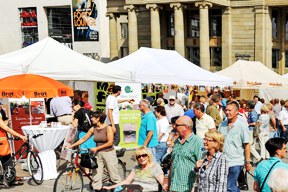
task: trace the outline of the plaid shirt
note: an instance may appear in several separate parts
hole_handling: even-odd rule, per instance
[[[193,134],[182,144],[180,143],[180,139],[178,138],[175,142],[175,143],[172,154],[172,162],[173,160],[170,176],[170,190],[173,191],[185,192],[187,191],[191,192],[195,179],[195,174],[194,169],[197,161],[201,159],[202,153],[203,144],[203,140],[197,136]]]
[[[228,162],[225,155],[221,152],[218,152],[214,154],[210,163],[210,165],[207,159],[207,155],[204,159],[204,161],[198,173],[199,175],[198,192],[222,192],[227,191],[227,186],[228,166]]]

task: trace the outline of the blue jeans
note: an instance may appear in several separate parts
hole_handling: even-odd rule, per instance
[[[168,146],[167,146],[166,142],[160,142],[158,146],[156,148],[156,162],[160,164],[164,155],[166,154]]]
[[[227,180],[228,180],[227,185],[227,191],[230,192],[240,192],[240,191],[237,186],[237,181],[240,173],[243,167],[244,166],[231,166],[233,167],[229,167],[228,177]]]
[[[153,161],[156,162],[156,157],[155,159],[156,155],[156,147],[147,147],[150,152],[151,153],[153,157]]]

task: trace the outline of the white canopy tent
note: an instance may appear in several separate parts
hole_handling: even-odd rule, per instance
[[[4,55],[0,55],[0,78],[12,75],[18,73],[18,74],[27,73],[42,75],[58,80],[70,80],[91,81],[122,82],[131,81],[131,72],[130,72],[112,67],[76,52],[49,37],[27,47]],[[5,68],[5,70],[1,69]]]
[[[131,72],[113,67],[83,55],[65,46],[51,38],[48,37],[34,44],[22,49],[9,53],[0,56],[0,78],[2,78],[13,75],[27,73],[42,75],[61,81],[67,85],[72,86],[71,81],[75,81],[75,88],[77,89],[89,91],[89,103],[93,105],[94,103],[94,85],[93,81],[116,82],[131,82],[132,78]]]
[[[133,75],[133,81],[143,83],[158,83],[167,84],[190,85],[218,86],[231,86],[234,81],[230,78],[226,77],[212,73],[201,68],[190,62],[183,57],[176,51],[148,48],[141,47],[140,49],[133,53],[123,58],[107,64],[121,69],[125,69],[131,71]]]
[[[234,82],[233,88],[246,89],[265,89],[269,88],[284,89],[288,89],[288,80],[287,80],[280,75],[276,73],[270,69],[260,62],[254,61],[250,61],[238,60],[232,65],[216,73],[217,74],[232,78]]]

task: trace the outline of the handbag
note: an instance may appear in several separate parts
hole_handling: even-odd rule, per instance
[[[80,166],[83,167],[91,169],[96,169],[98,168],[97,159],[94,155],[89,152],[85,153],[82,153],[81,156]]]

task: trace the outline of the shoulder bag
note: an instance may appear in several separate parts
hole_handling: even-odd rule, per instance
[[[276,162],[272,165],[265,178],[262,184],[261,183],[260,192],[261,192],[268,177],[273,168],[276,164],[280,162],[281,161],[278,161]]]
[[[91,169],[96,169],[98,168],[97,159],[91,152],[85,152],[87,153],[82,153],[81,156],[80,166],[83,167]]]

